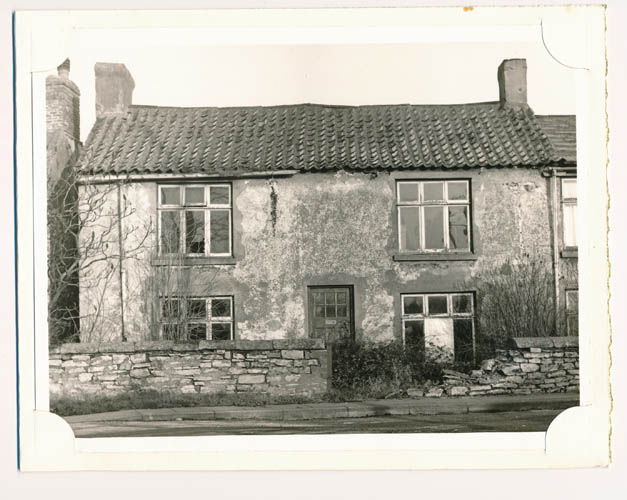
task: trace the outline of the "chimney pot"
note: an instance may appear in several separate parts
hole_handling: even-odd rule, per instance
[[[96,114],[97,118],[109,115],[116,115],[125,114],[132,103],[132,95],[135,85],[135,83],[130,73],[124,64],[118,63],[96,63],[95,68],[96,102]]]
[[[70,63],[70,62],[69,58],[66,58],[57,68],[58,76],[64,79],[69,79]]]
[[[502,104],[527,104],[527,85],[526,78],[527,68],[526,59],[506,59],[500,65],[498,69],[499,99]]]

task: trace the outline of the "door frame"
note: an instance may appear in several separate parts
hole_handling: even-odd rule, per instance
[[[313,311],[311,309],[311,294],[318,289],[347,289],[349,293],[348,303],[349,311],[349,331],[351,340],[355,342],[355,318],[354,295],[354,285],[339,284],[325,285],[315,284],[317,285],[306,285],[307,327],[307,338],[314,338],[312,335],[314,327],[313,323],[314,319]]]

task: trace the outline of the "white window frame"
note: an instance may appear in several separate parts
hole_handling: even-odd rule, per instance
[[[472,251],[471,212],[471,184],[469,179],[432,179],[430,180],[397,180],[396,185],[397,223],[398,251],[405,253],[468,253]],[[454,249],[450,249],[449,215],[448,206],[459,206],[466,207],[467,211],[467,221],[468,243],[467,248]],[[404,207],[417,207],[419,211],[420,239],[419,249],[401,249],[402,234],[401,233],[401,209]],[[443,224],[444,248],[430,249],[425,248],[426,242],[424,209],[427,207],[443,207]],[[443,183],[443,201],[424,201],[424,185],[434,183]],[[448,191],[449,183],[466,183],[466,199],[462,200],[449,200]],[[411,185],[413,184],[417,185],[418,201],[400,201],[400,189],[401,185]]]
[[[573,197],[567,197],[563,194],[565,193],[564,185],[568,183],[575,183],[575,191],[577,187],[577,177],[562,177],[560,184],[560,195],[562,219],[562,239],[564,248],[573,249],[578,248],[577,239],[577,203],[578,199],[577,196]],[[567,236],[567,232],[571,228],[567,228],[565,222],[565,207],[574,207],[574,214],[575,232],[572,237],[574,240],[574,245],[571,244],[567,244],[567,239],[570,240],[571,238]]]
[[[232,185],[228,183],[212,183],[208,184],[159,184],[157,193],[158,201],[157,233],[159,252],[161,256],[172,255],[180,255],[194,257],[202,256],[211,257],[232,257],[232,251]],[[185,213],[192,211],[204,211],[204,253],[187,253],[186,242],[186,220]],[[164,253],[162,246],[162,230],[161,213],[177,211],[179,215],[179,253]],[[211,252],[211,223],[212,213],[225,210],[228,214],[228,251],[220,253]],[[204,188],[204,203],[188,204],[185,199],[186,188]],[[219,204],[211,202],[210,193],[211,187],[226,187],[228,191],[228,203]],[[162,192],[163,188],[178,188],[180,204],[168,204],[162,203]]]
[[[405,322],[408,321],[424,320],[430,318],[472,318],[472,324],[473,345],[474,345],[475,333],[475,300],[473,292],[461,292],[437,293],[407,293],[401,294],[401,310],[402,332],[402,341],[404,346],[406,344],[405,333]],[[428,296],[447,296],[447,313],[430,314],[428,308]],[[423,311],[421,314],[413,313],[406,313],[404,309],[404,297],[422,297],[423,305]],[[465,313],[453,312],[453,296],[465,295],[470,296],[471,311]]]
[[[234,340],[234,296],[223,295],[221,296],[200,297],[194,296],[183,296],[161,297],[160,302],[160,315],[162,315],[163,307],[165,301],[178,301],[179,313],[179,317],[175,321],[166,319],[161,316],[160,325],[160,336],[164,339],[164,325],[179,325],[179,337],[189,342],[189,329],[190,325],[202,324],[206,325],[206,340],[213,340],[213,324],[230,324],[230,340]],[[206,314],[206,318],[195,318],[187,317],[187,302],[193,300],[205,301]],[[229,316],[212,317],[212,310],[212,302],[215,300],[229,300]]]

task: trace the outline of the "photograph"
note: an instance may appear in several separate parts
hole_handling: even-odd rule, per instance
[[[51,411],[65,417],[79,437],[294,433],[353,433],[543,431],[562,410],[578,404],[577,160],[575,115],[573,77],[539,47],[473,47],[473,62],[465,62],[469,48],[427,46],[198,49],[175,60],[140,56],[139,51],[108,61],[79,60],[83,86],[96,90],[86,100],[73,76],[73,62],[66,58],[46,81],[49,374]],[[278,52],[311,72],[305,76],[316,88],[310,103],[263,93],[278,76],[259,83],[251,67],[237,92],[226,88],[243,69],[214,66],[198,69],[199,60],[230,60],[235,67],[254,54],[259,64],[273,64]],[[351,54],[383,62],[386,55],[406,62],[385,83],[385,92],[362,85],[346,105],[339,92],[317,86]],[[441,72],[458,75],[448,86],[488,87],[476,92],[476,102],[455,102],[455,94],[437,89]],[[83,107],[93,108],[95,120],[81,120]],[[308,99],[297,72],[295,93]],[[422,62],[433,57],[426,83]],[[211,105],[228,93],[226,106]]]
[[[568,467],[606,464],[610,409],[607,232],[607,159],[604,102],[602,9],[398,9],[291,11],[32,12],[16,17],[17,194],[19,263],[20,459],[25,470],[226,470]]]

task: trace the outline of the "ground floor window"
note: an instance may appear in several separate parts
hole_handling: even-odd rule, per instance
[[[446,293],[418,294],[405,294],[401,295],[403,341],[405,345],[413,345],[420,344],[437,351],[441,352],[443,356],[453,357],[457,361],[468,362],[473,361],[474,347],[474,295],[470,293]]]
[[[228,296],[220,297],[169,297],[161,299],[161,328],[162,338],[169,340],[186,340],[190,341],[205,340],[231,340],[233,336],[233,298]]]
[[[566,315],[567,331],[568,335],[578,335],[578,290],[566,290]]]

